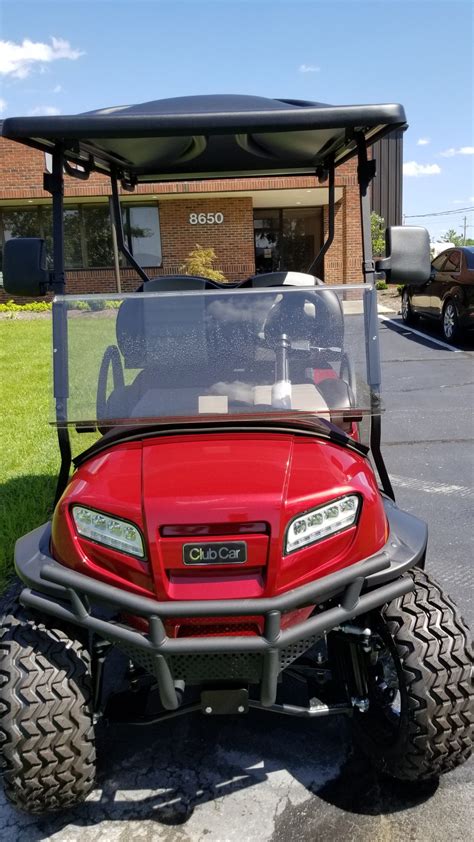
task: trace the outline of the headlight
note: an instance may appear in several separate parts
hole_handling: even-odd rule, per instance
[[[85,507],[74,505],[72,509],[72,515],[78,534],[93,541],[144,559],[145,554],[142,537],[137,527],[128,522]]]
[[[285,552],[287,554],[318,541],[353,525],[356,521],[360,505],[360,498],[356,495],[348,495],[305,513],[292,520],[287,530]]]

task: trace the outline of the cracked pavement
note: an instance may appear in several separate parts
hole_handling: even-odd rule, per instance
[[[445,842],[446,838],[469,838],[473,790],[469,764],[442,779],[439,784],[400,785],[377,776],[362,757],[351,753],[348,723],[335,718],[310,722],[253,712],[246,718],[227,717],[208,719],[196,714],[146,729],[121,726],[100,732],[98,788],[85,804],[64,815],[38,819],[15,813],[0,801],[0,833],[4,842],[35,842],[48,839],[75,842],[127,842],[131,839],[147,842],[254,842],[293,842],[342,838],[356,842],[425,842],[429,840]]]

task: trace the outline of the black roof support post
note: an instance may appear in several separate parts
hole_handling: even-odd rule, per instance
[[[65,301],[54,300],[52,308],[53,354],[53,372],[55,407],[58,439],[61,461],[57,482],[54,504],[55,506],[67,486],[71,463],[71,449],[69,433],[67,426],[67,401],[69,393],[68,372],[68,341],[67,306]],[[52,196],[53,224],[53,267],[51,284],[55,295],[65,295],[64,250],[64,215],[63,208],[64,184],[63,177],[64,157],[62,148],[59,144],[54,147],[52,173],[44,173],[44,187]]]
[[[370,285],[364,298],[365,329],[367,340],[366,347],[368,379],[370,384],[375,384],[376,388],[371,386],[371,414],[370,447],[374,462],[377,469],[383,490],[391,499],[395,500],[395,496],[381,450],[381,435],[380,360],[378,340],[378,324],[377,296],[375,286],[375,265],[373,259],[371,229],[371,213],[369,187],[376,171],[376,160],[368,160],[366,142],[363,134],[359,132],[356,136],[358,155],[358,180],[359,184],[363,258],[362,267],[365,283]]]
[[[117,239],[117,244],[118,248],[128,262],[136,271],[144,283],[147,283],[150,279],[147,274],[134,258],[127,246],[125,242],[122,217],[118,187],[118,179],[117,174],[114,170],[111,175],[113,221]]]
[[[357,133],[356,137],[358,156],[358,166],[357,171],[359,187],[362,236],[362,247],[363,259],[362,268],[365,282],[375,284],[375,266],[372,253],[371,226],[370,213],[371,215],[369,186],[375,175],[376,169],[376,164],[375,160],[368,160],[366,142],[363,133]]]

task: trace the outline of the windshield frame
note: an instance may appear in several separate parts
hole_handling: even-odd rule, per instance
[[[52,289],[57,296],[66,292],[64,264],[64,171],[68,164],[63,142],[56,140],[52,149],[52,172],[44,175],[44,189],[52,195],[53,215],[53,269],[50,276]],[[354,134],[357,152],[357,178],[359,189],[362,244],[362,276],[365,283],[375,290],[375,267],[372,248],[370,218],[371,205],[370,184],[375,175],[375,161],[368,159],[367,140],[362,132],[356,130]],[[395,499],[393,490],[381,451],[381,427],[380,414],[371,416],[370,439],[370,448],[384,491],[390,498]],[[68,483],[72,459],[71,442],[68,428],[58,424],[57,431],[61,460],[57,482],[54,505],[59,501]],[[61,360],[54,358],[53,369],[56,419],[59,423],[65,416],[68,387],[67,370]],[[67,332],[67,315],[63,306],[55,304],[52,313],[53,337],[58,337]],[[335,165],[334,157],[329,154],[324,162],[315,168],[315,173],[320,180],[324,180]],[[133,189],[133,184],[122,170],[117,169],[110,173],[112,191],[120,176],[123,190]],[[366,349],[368,365],[372,365],[374,381],[380,382],[380,359],[373,356],[368,341]],[[378,327],[376,298],[369,309],[368,324],[371,328]],[[69,166],[68,175],[82,179],[89,177],[89,169],[75,169]],[[330,191],[329,216],[333,218],[335,202],[334,191]],[[124,256],[141,276],[140,267],[123,251]],[[372,400],[378,401],[374,391]]]
[[[256,288],[240,287],[196,290],[158,291],[122,294],[100,294],[81,296],[70,295],[56,296],[53,302],[53,311],[66,328],[53,336],[53,355],[56,369],[63,370],[64,376],[54,380],[54,397],[57,405],[60,400],[61,414],[56,411],[53,422],[58,428],[72,426],[81,431],[102,430],[116,426],[142,426],[170,424],[173,419],[178,424],[194,424],[206,417],[221,420],[220,411],[217,417],[212,412],[188,415],[181,412],[174,417],[164,410],[163,417],[153,416],[146,410],[144,416],[117,415],[115,424],[112,415],[110,425],[98,413],[78,414],[77,401],[83,406],[83,397],[76,394],[82,383],[76,375],[76,370],[87,373],[87,364],[77,348],[78,336],[87,331],[87,326],[94,328],[98,351],[102,357],[109,342],[117,341],[118,319],[122,305],[136,306],[134,324],[140,313],[145,320],[142,333],[138,334],[139,340],[147,344],[146,317],[150,318],[149,326],[154,331],[156,315],[161,304],[171,306],[182,301],[185,322],[188,310],[200,305],[210,311],[213,303],[233,305],[240,299],[235,311],[238,316],[243,313],[245,326],[250,325],[254,334],[253,315],[255,308],[246,304],[256,296],[264,311],[273,304],[308,302],[311,297],[318,307],[320,299],[323,305],[329,293],[340,308],[341,324],[346,332],[352,316],[352,345],[346,341],[340,348],[325,348],[333,352],[332,359],[342,360],[343,355],[365,346],[365,371],[359,368],[358,373],[360,382],[369,388],[364,402],[357,404],[354,410],[366,416],[380,412],[380,360],[376,292],[374,288],[366,284],[348,284],[344,285],[282,286]],[[225,412],[229,421],[253,423],[258,418],[262,421],[289,421],[295,424],[318,416],[318,410],[289,406],[280,411],[273,402],[266,412],[260,412],[249,405],[248,412],[243,408],[241,418],[229,407]],[[153,367],[153,361],[133,362],[133,357],[127,361],[124,350],[115,346],[120,365],[137,373]],[[265,388],[264,383],[274,383],[280,379],[275,368],[275,380],[252,380],[247,369],[232,369],[243,373],[234,378],[236,383],[247,380],[252,388]],[[116,317],[113,323],[114,339],[110,338],[111,320],[94,322],[96,309],[104,310],[104,303],[121,305],[110,309],[109,314]],[[74,318],[75,303],[79,301],[92,306],[92,312],[85,312]],[[261,348],[275,354],[274,362],[268,361],[268,366],[276,365],[276,351],[270,351],[261,337],[254,348]],[[326,344],[338,345],[338,334],[333,334],[329,328],[326,337]],[[84,377],[86,384],[94,380],[93,371],[97,358],[88,369],[91,378]],[[320,411],[320,418],[333,417],[327,407]],[[153,387],[157,394],[167,387],[158,379],[158,385]],[[233,344],[223,348],[227,355],[234,353]],[[70,417],[69,404],[76,399],[76,407]],[[311,363],[308,358],[307,366],[317,369],[319,363]],[[183,385],[178,378],[176,388],[178,394]],[[295,385],[298,381],[288,376],[288,381]],[[93,348],[93,342],[88,342],[87,348]],[[191,382],[199,390],[199,382]],[[225,390],[214,394],[226,394]]]

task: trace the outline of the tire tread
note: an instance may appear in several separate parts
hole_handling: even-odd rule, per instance
[[[95,774],[95,756],[94,733],[91,708],[91,677],[89,653],[73,630],[49,625],[23,608],[17,601],[21,588],[16,584],[4,598],[1,612],[0,639],[0,737],[3,780],[6,796],[16,807],[29,813],[44,813],[73,806],[84,799],[93,787]]]
[[[468,631],[456,606],[435,581],[423,570],[415,569],[411,574],[415,582],[415,589],[383,607],[382,614],[400,657],[409,706],[408,731],[404,750],[398,752],[396,762],[391,764],[390,773],[400,778],[421,780],[436,777],[454,768],[467,760],[471,753],[473,716],[472,659]]]

